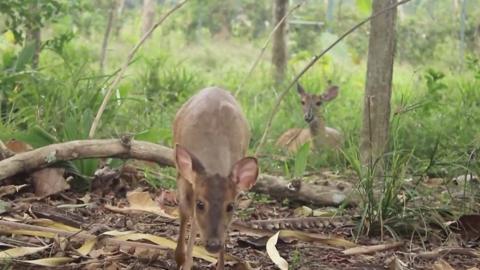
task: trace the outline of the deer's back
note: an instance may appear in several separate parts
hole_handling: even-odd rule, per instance
[[[214,87],[210,87],[202,90],[188,100],[180,109],[177,113],[174,123],[174,142],[179,144],[185,147],[199,159],[209,173],[219,173],[220,175],[227,176],[234,163],[245,156],[250,138],[250,133],[248,124],[240,106],[233,96],[228,92],[220,88]]]

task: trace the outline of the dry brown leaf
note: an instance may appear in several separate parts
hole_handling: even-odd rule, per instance
[[[444,260],[440,258],[433,264],[433,270],[456,270],[451,266]]]
[[[288,263],[285,259],[281,257],[277,249],[276,248],[276,244],[278,240],[279,234],[281,232],[277,232],[272,236],[270,238],[267,242],[266,248],[267,252],[268,255],[278,268],[282,270],[288,270]]]
[[[22,262],[36,265],[43,266],[52,267],[62,265],[70,262],[74,260],[73,258],[67,257],[52,257],[50,258],[46,258],[34,260],[22,260]]]
[[[312,215],[313,214],[313,210],[310,208],[306,206],[302,206],[297,208],[294,210],[294,216],[299,217],[307,217]]]
[[[125,232],[111,231],[103,233],[103,235],[107,235],[116,236],[113,238],[120,240],[125,240],[123,241],[129,240],[133,241],[142,240],[147,240],[158,245],[172,250],[176,248],[177,242],[170,239],[149,234],[137,233],[131,232]],[[216,258],[211,254],[207,252],[204,248],[198,246],[194,246],[192,254],[195,257],[203,259],[209,262],[215,262]],[[233,257],[226,254],[225,257],[226,260],[230,259]]]
[[[31,175],[35,193],[35,195],[42,198],[65,190],[70,188],[70,185],[68,184],[63,176],[65,170],[62,168],[46,168],[33,172]]]
[[[388,268],[390,270],[404,270],[408,269],[407,266],[407,264],[400,260],[398,257],[394,256],[388,259],[390,260],[387,262]]]
[[[151,198],[149,193],[147,192],[132,191],[132,192],[127,193],[127,199],[131,206],[122,208],[109,205],[105,205],[105,208],[115,212],[125,213],[126,214],[142,212],[147,212],[159,215],[160,216],[173,219],[176,219],[177,217],[170,214],[166,213],[164,209],[160,208],[159,205],[154,202]]]
[[[4,196],[5,196],[17,193],[19,190],[29,185],[24,184],[22,185],[11,185],[1,186],[0,189],[0,198]]]
[[[30,145],[24,142],[15,139],[11,139],[13,140],[8,141],[5,145],[8,149],[17,154],[19,153],[26,152],[34,149],[33,148],[31,145]]]
[[[3,259],[16,258],[36,253],[44,250],[50,247],[50,245],[46,246],[40,247],[19,247],[13,248],[3,251],[0,252],[0,259]]]
[[[163,207],[165,205],[178,205],[177,196],[176,192],[172,190],[162,190],[159,196],[156,197],[155,201],[157,201],[159,205]]]
[[[1,232],[7,233],[21,235],[25,235],[41,237],[49,238],[53,238],[57,235],[55,233],[42,231],[26,230],[5,230],[5,229]]]
[[[92,237],[94,238],[87,239],[84,243],[80,248],[76,249],[77,252],[83,256],[87,256],[93,249],[96,243],[97,243],[97,239],[96,237]]]
[[[248,209],[246,208],[250,207],[251,203],[252,203],[252,199],[246,198],[242,198],[244,199],[240,199],[237,205],[237,209]]]
[[[44,227],[48,227],[62,230],[67,231],[74,233],[81,231],[81,229],[79,228],[74,227],[58,222],[48,219],[33,219],[29,221],[29,223]]]
[[[331,217],[335,216],[336,213],[334,212],[337,210],[332,210],[318,209],[314,209],[312,215],[314,217]]]

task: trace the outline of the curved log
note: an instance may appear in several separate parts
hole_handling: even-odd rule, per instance
[[[54,144],[43,147],[30,151],[17,154],[9,158],[0,161],[0,180],[10,177],[22,172],[29,172],[37,169],[46,167],[56,162],[80,159],[113,157],[120,158],[130,158],[142,160],[152,161],[165,166],[174,166],[173,159],[173,149],[149,142],[131,140],[128,138],[120,139],[88,140],[80,140]]]
[[[142,160],[155,162],[163,166],[174,166],[173,157],[173,150],[168,147],[148,142],[132,140],[126,137],[119,139],[87,140],[80,140],[50,145],[26,152],[20,153],[6,159],[0,161],[0,181],[20,173],[30,172],[39,169],[47,167],[59,161],[63,161],[92,158],[107,158],[107,157]],[[349,197],[353,188],[349,185],[340,186],[327,180],[326,184],[320,185],[312,184],[298,180],[288,181],[281,177],[261,174],[251,191],[268,194],[273,198],[279,200],[288,199],[292,202],[296,202],[308,205],[321,206],[337,206],[345,202],[349,205],[355,205],[357,200]]]

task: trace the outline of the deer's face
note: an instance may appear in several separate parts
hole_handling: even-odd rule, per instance
[[[248,190],[255,184],[258,174],[258,167],[257,160],[252,157],[246,157],[236,162],[233,166],[229,175],[225,177],[217,174],[209,174],[204,168],[200,160],[181,146],[177,145],[175,149],[175,154],[177,169],[183,178],[187,179],[192,184],[193,196],[194,218],[199,229],[202,241],[207,251],[211,253],[217,253],[221,251],[225,244],[225,236],[232,219],[234,212],[237,195],[242,191]]]
[[[231,222],[233,216],[237,194],[237,189],[235,183],[226,177],[216,174],[211,176],[203,175],[197,175],[195,182],[194,195],[195,219],[199,229],[202,241],[204,243],[206,250],[212,253],[217,253],[223,248],[225,240],[225,235]]]
[[[304,115],[304,119],[307,123],[311,123],[316,117],[319,109],[323,103],[331,100],[335,98],[338,94],[338,86],[332,86],[326,90],[323,94],[319,95],[307,93],[300,84],[297,84],[297,91],[300,96],[300,99]]]

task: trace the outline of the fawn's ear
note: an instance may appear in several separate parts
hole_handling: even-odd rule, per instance
[[[177,170],[181,176],[187,180],[193,185],[197,174],[204,172],[204,168],[198,159],[185,148],[177,143],[174,150],[175,160]]]
[[[330,86],[321,96],[322,100],[325,101],[330,101],[336,98],[338,94],[339,88],[338,86]]]
[[[237,161],[233,167],[231,174],[231,178],[237,186],[237,190],[245,191],[249,190],[256,182],[259,173],[258,162],[256,158],[252,157],[246,157],[238,161]]]
[[[299,84],[301,83],[297,83],[297,90],[298,94],[302,96],[305,95],[305,91],[304,88]]]

